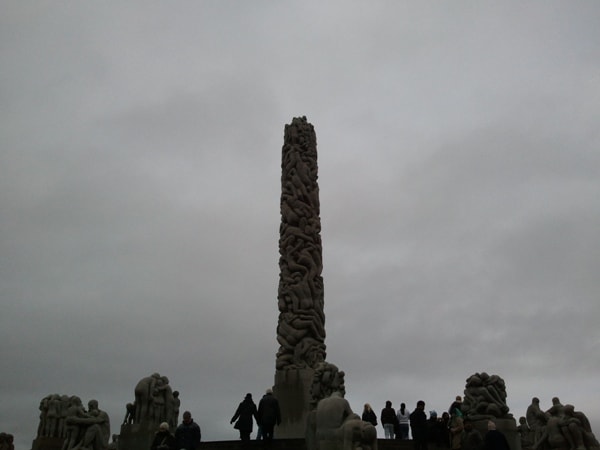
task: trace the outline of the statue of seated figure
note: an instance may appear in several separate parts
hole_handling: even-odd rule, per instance
[[[377,450],[377,435],[375,427],[371,424],[362,420],[358,415],[353,412],[347,400],[343,398],[341,392],[337,391],[319,401],[316,410],[311,411],[308,417],[306,441],[308,450]]]

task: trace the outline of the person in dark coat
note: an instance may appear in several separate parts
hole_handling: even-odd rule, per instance
[[[194,422],[189,411],[184,411],[182,418],[182,423],[177,428],[175,432],[175,437],[178,450],[196,450],[199,448],[201,439],[201,431],[199,425]]]
[[[378,425],[377,424],[377,416],[370,405],[370,404],[366,403],[364,406],[363,412],[361,417],[363,421],[369,422],[370,423],[374,426]]]
[[[257,408],[252,399],[252,395],[248,393],[243,401],[239,405],[233,417],[231,418],[230,423],[235,423],[234,428],[238,429],[240,434],[240,439],[243,441],[249,441],[253,426],[253,421],[256,420],[258,424]]]
[[[488,430],[484,438],[484,450],[510,450],[510,447],[506,438],[504,434],[497,430],[495,422],[490,420],[488,423]]]
[[[382,425],[384,429],[385,439],[394,439],[394,432],[396,425],[397,419],[396,412],[392,406],[392,402],[388,400],[385,405],[385,408],[381,410],[380,420]]]
[[[424,411],[425,407],[425,402],[420,399],[417,403],[416,409],[411,413],[409,417],[414,446],[415,450],[427,450],[428,430],[427,418]]]
[[[267,389],[265,394],[259,403],[257,414],[257,422],[262,432],[262,437],[265,441],[269,441],[273,439],[273,434],[275,425],[279,425],[281,422],[281,415],[278,400],[274,397],[271,389]]]
[[[174,436],[169,430],[169,423],[164,422],[159,425],[159,431],[155,435],[150,450],[178,450],[176,446],[176,441]]]

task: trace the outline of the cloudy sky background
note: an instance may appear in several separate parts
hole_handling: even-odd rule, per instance
[[[535,394],[547,410],[554,394],[587,414],[599,434],[600,310],[600,195],[600,4],[594,1],[472,2],[315,1],[121,2],[4,1],[0,13],[0,345],[2,360],[0,391],[0,431],[15,434],[17,450],[28,449],[37,432],[39,401],[51,392],[98,399],[117,433],[137,381],[156,371],[168,377],[203,430],[203,440],[238,439],[228,420],[247,391],[257,398],[273,383],[276,350],[280,169],[284,125],[302,114],[315,126],[318,142],[328,359],[346,372],[347,399],[357,412],[368,401],[379,411],[387,399],[410,406],[424,398],[428,409],[445,410],[472,373],[486,371],[505,378],[510,410],[518,419]]]

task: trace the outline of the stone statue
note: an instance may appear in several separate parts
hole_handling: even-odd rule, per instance
[[[529,424],[533,423],[538,429],[534,437],[534,444],[531,450],[536,450],[540,448],[552,450],[600,450],[600,445],[593,432],[587,416],[582,412],[576,411],[573,405],[563,405],[557,397],[552,398],[552,406],[544,413],[540,410],[538,398],[534,397],[531,404],[527,410],[527,417]]]
[[[148,420],[150,416],[151,396],[160,377],[159,373],[155,373],[147,377],[142,378],[137,384],[134,390],[135,399],[134,403],[136,407],[134,419],[134,423],[141,423]]]
[[[375,427],[370,423],[364,421],[356,414],[352,410],[348,402],[343,397],[341,392],[337,391],[319,401],[316,409],[309,414],[307,424],[306,445],[308,450],[377,450],[377,435]]]
[[[123,421],[123,425],[128,425],[132,424],[135,418],[135,409],[136,411],[135,403],[127,403],[126,406],[126,413]]]
[[[553,397],[552,400],[552,407],[550,408],[546,411],[546,415],[554,416],[557,417],[561,417],[561,418],[565,416],[564,407],[561,403],[559,398],[557,397]]]
[[[14,435],[3,432],[0,432],[0,450],[14,450]]]
[[[166,376],[161,376],[158,372],[146,377],[142,378],[137,384],[134,390],[135,400],[133,403],[128,403],[126,407],[127,411],[122,425],[146,423],[153,431],[161,422],[166,422],[175,427],[177,423],[177,416],[179,412],[179,399],[175,397],[172,389]]]
[[[526,419],[529,426],[533,433],[533,443],[537,442],[540,438],[547,421],[547,417],[545,413],[541,411],[539,404],[540,402],[539,398],[533,397],[532,402],[528,407],[526,411]]]
[[[311,389],[311,401],[310,406],[311,410],[315,409],[321,400],[330,396],[335,392],[339,392],[343,397],[345,394],[345,386],[344,381],[345,373],[339,370],[336,365],[326,362],[321,362],[315,367]]]
[[[581,440],[580,444],[588,450],[596,450],[600,449],[600,444],[592,431],[590,423],[586,415],[582,412],[575,410],[573,405],[567,404],[564,408],[565,417],[569,428],[572,430],[578,429],[578,432],[572,431],[572,434],[581,434]]]
[[[88,402],[88,412],[84,410],[78,397],[72,397],[71,405],[68,410],[66,421],[68,434],[63,446],[63,450],[106,450],[108,447],[108,443],[110,435],[110,422],[107,413],[98,408],[98,403],[95,399]]]
[[[525,416],[521,416],[519,419],[519,425],[517,426],[517,430],[520,436],[521,450],[531,450],[534,443],[534,434],[528,424]]]
[[[177,426],[180,407],[179,391],[173,391],[171,395],[165,398],[166,402],[165,407],[166,416],[169,420],[170,429],[175,430]]]
[[[466,386],[464,392],[464,399],[462,405],[462,411],[465,416],[472,420],[494,419],[512,418],[512,414],[509,414],[509,408],[506,403],[506,388],[504,380],[497,375],[490,375],[483,372],[471,375],[466,381]]]
[[[72,396],[66,413],[65,426],[65,438],[62,450],[65,450],[75,448],[80,439],[80,429],[78,424],[75,419],[88,417],[82,404],[81,399],[77,396]]]
[[[317,180],[317,164],[316,137],[313,126],[303,117],[293,119],[291,124],[285,126],[282,165],[281,219],[279,248],[280,258],[279,262],[280,272],[278,295],[278,307],[280,312],[277,330],[277,340],[280,346],[277,354],[276,370],[311,368],[325,360],[326,355],[324,322],[325,318],[323,309],[324,303],[322,272],[322,255],[319,195]]]
[[[306,438],[307,450],[351,450],[355,449],[376,450],[377,446],[377,435],[376,430],[372,424],[362,421],[360,417],[352,411],[348,402],[344,399],[345,391],[344,379],[345,373],[332,363],[322,362],[315,367],[311,391],[311,411],[307,417]]]

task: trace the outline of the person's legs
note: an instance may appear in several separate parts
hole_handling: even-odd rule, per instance
[[[394,425],[392,424],[384,424],[384,428],[385,438],[388,439],[392,439],[394,438],[394,434],[393,429],[394,431]]]

